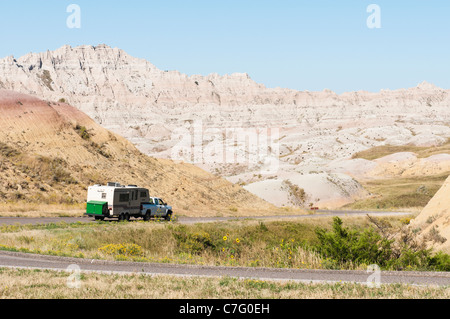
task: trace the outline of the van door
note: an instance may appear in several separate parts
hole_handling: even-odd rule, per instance
[[[132,190],[131,193],[132,200],[130,204],[130,213],[133,214],[138,214],[140,208],[139,191],[137,188],[136,190]]]
[[[120,208],[118,213],[126,212],[129,211],[131,197],[129,192],[118,192],[119,198],[119,205],[118,205]]]
[[[151,208],[151,214],[153,217],[156,216],[157,212],[157,207],[155,203],[155,200],[153,198],[149,198],[149,201],[148,202],[152,205]]]
[[[139,201],[140,203],[145,202],[149,202],[149,195],[148,190],[144,189],[141,189],[139,192]]]
[[[159,199],[155,199],[156,209],[156,216],[161,217],[161,216],[165,216],[163,208],[164,208],[161,204]]]

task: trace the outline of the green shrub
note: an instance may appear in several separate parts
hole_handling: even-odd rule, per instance
[[[446,271],[450,271],[450,255],[439,252],[433,256],[430,249],[427,249],[415,240],[412,234],[406,231],[405,228],[401,229],[400,236],[396,236],[397,240],[387,238],[393,238],[394,236],[383,234],[388,228],[384,228],[381,234],[372,228],[367,228],[361,231],[353,230],[343,227],[343,221],[338,217],[334,217],[332,231],[328,231],[317,227],[316,232],[319,242],[316,248],[327,260],[332,261],[334,269],[336,261],[342,265],[347,263],[366,264],[376,264],[384,269],[401,270],[425,270]]]
[[[209,233],[202,231],[191,233],[187,232],[185,226],[179,226],[174,230],[173,234],[176,240],[178,245],[178,249],[183,252],[188,252],[194,254],[200,253],[204,250],[208,248],[213,248],[216,246],[213,242]]]
[[[429,267],[434,270],[439,271],[446,271],[446,272],[450,271],[450,255],[442,253],[443,252],[438,252],[437,254],[431,257],[429,257],[428,262]]]
[[[80,136],[82,138],[85,140],[89,140],[91,137],[86,127],[85,126],[81,126],[77,124],[75,127],[75,131],[77,131],[77,132]]]
[[[263,232],[267,232],[268,230],[268,228],[264,222],[259,222],[258,229],[259,230]]]
[[[321,228],[316,229],[316,234],[320,243],[317,249],[324,257],[332,259],[342,263],[354,262],[359,263],[385,265],[391,254],[390,244],[393,242],[385,239],[373,229],[366,229],[362,232],[348,229],[343,227],[343,221],[338,217],[333,218],[333,231],[329,232]]]
[[[401,251],[400,255],[396,259],[393,255],[387,262],[387,269],[402,270],[428,270],[429,266],[430,251],[423,249],[416,251],[408,247],[404,247]]]

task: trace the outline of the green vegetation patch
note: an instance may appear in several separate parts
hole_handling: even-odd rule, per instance
[[[375,209],[388,210],[404,208],[422,208],[426,206],[443,184],[449,175],[449,172],[437,175],[413,177],[403,177],[388,179],[380,179],[361,182],[364,188],[374,195],[372,198],[360,200],[345,206],[345,208],[358,209]]]
[[[81,126],[77,124],[74,129],[82,139],[86,140],[90,140],[91,136],[86,127],[85,126]]]
[[[42,74],[38,76],[41,80],[43,83],[49,90],[54,91],[51,84],[53,83],[53,81],[51,77],[50,72],[47,70],[43,70],[43,72]]]
[[[411,145],[398,146],[388,145],[379,146],[371,148],[367,150],[356,153],[352,156],[353,159],[357,159],[359,158],[369,160],[373,160],[387,156],[393,154],[403,152],[411,152],[416,153],[418,158],[425,158],[433,155],[444,154],[450,154],[450,137],[443,145],[430,147],[422,147]]]
[[[437,254],[433,256],[430,249],[426,249],[424,242],[416,242],[409,231],[404,228],[401,231],[400,241],[396,241],[394,238],[396,230],[391,229],[386,223],[374,221],[375,223],[382,231],[378,232],[373,227],[358,231],[343,226],[343,221],[336,216],[333,220],[332,232],[318,227],[316,231],[320,243],[317,247],[324,257],[328,258],[337,265],[349,263],[365,264],[366,265],[376,264],[383,269],[406,270],[414,269],[423,270],[427,270],[450,271],[450,256],[442,253]]]

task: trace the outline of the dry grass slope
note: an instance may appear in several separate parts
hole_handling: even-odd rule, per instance
[[[402,209],[406,209],[418,212],[422,210],[439,190],[450,173],[445,167],[437,170],[433,170],[433,164],[430,163],[423,167],[415,165],[415,170],[411,163],[405,164],[400,164],[394,161],[393,163],[384,163],[386,171],[379,170],[382,174],[379,176],[359,180],[363,187],[370,192],[373,196],[345,206],[352,209],[379,209],[383,210]],[[450,138],[444,144],[437,146],[424,147],[409,145],[398,146],[386,145],[371,148],[353,155],[352,159],[363,159],[373,161],[391,155],[398,153],[409,152],[414,153],[418,159],[425,159],[435,155],[446,154],[450,154]],[[381,175],[388,174],[388,177]]]
[[[448,177],[448,173],[429,176],[405,177],[401,177],[386,179],[378,179],[363,181],[361,182],[365,189],[369,191],[373,195],[369,198],[347,205],[346,208],[357,209],[370,209],[389,210],[408,209],[412,211],[419,211],[428,204],[428,203],[440,188]]]
[[[418,158],[424,158],[435,155],[442,154],[450,154],[450,139],[448,139],[447,142],[439,146],[425,147],[410,145],[396,146],[390,145],[386,145],[374,147],[367,150],[356,153],[351,157],[354,159],[359,159],[374,160],[386,156],[397,153],[404,152],[411,152],[416,153]]]
[[[95,182],[103,184],[109,181],[117,181],[123,184],[135,184],[149,188],[153,196],[160,196],[173,205],[178,213],[191,216],[212,215],[255,215],[274,214],[283,212],[240,187],[204,171],[192,165],[148,157],[139,151],[127,140],[104,129],[83,113],[71,106],[64,103],[46,102],[33,97],[0,89],[0,142],[0,200],[5,206],[13,203],[38,204],[79,204],[85,201],[87,187]],[[228,207],[235,207],[236,211],[230,211]]]

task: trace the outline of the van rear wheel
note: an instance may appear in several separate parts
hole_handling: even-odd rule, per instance
[[[124,221],[125,219],[125,214],[123,213],[121,213],[118,218],[119,223],[120,221]]]

